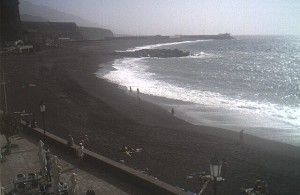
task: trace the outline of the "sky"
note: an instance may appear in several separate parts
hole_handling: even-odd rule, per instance
[[[152,35],[209,34],[230,33],[234,35],[300,35],[300,0],[26,0],[35,4],[48,6],[63,12],[73,14],[97,24],[101,27],[110,29],[117,34],[144,35]]]

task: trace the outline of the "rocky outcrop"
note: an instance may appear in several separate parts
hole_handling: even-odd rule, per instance
[[[113,31],[111,31],[107,29],[92,27],[80,27],[79,25],[79,30],[81,34],[82,35],[84,40],[101,40],[109,37],[113,37],[114,36],[112,32]]]
[[[120,55],[124,57],[132,57],[136,58],[145,57],[154,57],[165,58],[176,57],[180,57],[189,56],[191,52],[187,51],[183,51],[176,49],[141,49],[143,50],[138,50],[130,52],[115,52],[116,55]]]

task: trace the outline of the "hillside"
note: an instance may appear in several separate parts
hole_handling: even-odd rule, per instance
[[[69,14],[70,13],[65,13],[47,6],[37,5],[27,1],[22,0],[24,1],[20,1],[19,8],[21,16],[26,14],[31,16],[43,18],[45,20],[52,22],[73,22],[80,26],[94,26],[92,27],[99,26],[99,25],[90,21],[84,19],[75,15]]]
[[[20,1],[19,7],[21,15],[21,21],[23,21],[23,26],[28,30],[33,30],[41,32],[50,36],[68,37],[74,40],[101,40],[107,37],[113,37],[113,34],[110,30],[96,27],[98,25],[74,15],[66,13],[64,13],[47,6],[36,5],[30,2],[26,1]],[[92,25],[94,27],[88,27]],[[79,25],[80,27],[76,26]]]
[[[41,17],[37,16],[35,16],[27,14],[21,14],[20,17],[21,21],[26,21],[41,22],[49,22],[49,21]]]
[[[29,31],[37,31],[49,36],[50,37],[67,37],[74,40],[82,40],[83,38],[76,24],[71,22],[33,22],[23,21],[22,24],[24,29],[25,29]]]

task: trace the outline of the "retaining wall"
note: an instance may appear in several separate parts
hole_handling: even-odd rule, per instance
[[[85,149],[84,161],[100,167],[106,170],[111,172],[114,176],[123,178],[124,180],[129,181],[133,184],[145,189],[148,193],[153,194],[167,195],[182,194],[187,194],[179,188],[170,185],[151,176],[149,176],[139,171],[126,166],[89,150]],[[24,122],[22,122],[24,132],[29,133],[42,140],[46,140],[46,142],[52,146],[59,148],[62,150],[69,151],[75,155],[76,151],[79,146],[74,144],[73,146],[67,146],[67,140],[63,139],[48,132],[44,136],[44,132],[41,128],[36,128],[26,127]]]

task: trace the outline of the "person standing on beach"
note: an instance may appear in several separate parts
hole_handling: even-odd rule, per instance
[[[87,148],[88,148],[89,140],[88,135],[84,135],[84,147]]]
[[[172,106],[171,113],[173,117],[175,113],[175,112],[173,107]]]
[[[70,195],[74,195],[78,194],[77,190],[77,186],[78,178],[76,174],[74,173],[73,172],[70,178],[71,184],[69,188],[69,191],[68,191]]]
[[[67,144],[68,146],[72,146],[74,144],[74,140],[72,135],[68,135],[68,140]]]
[[[130,85],[130,92],[132,92],[132,87]]]
[[[78,146],[77,152],[79,159],[79,161],[82,161],[83,160],[84,152],[84,147],[82,143],[79,143],[79,148]]]
[[[243,144],[243,139],[244,135],[242,134],[244,134],[244,130],[242,129],[240,132],[240,144]]]
[[[52,179],[51,177],[52,167],[52,163],[50,158],[48,159],[47,160],[47,165],[46,166],[47,170],[46,177],[46,181],[50,181],[51,183]]]
[[[140,96],[140,92],[138,87],[137,89],[137,95],[138,105],[140,105],[141,101]]]

